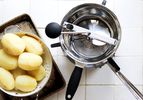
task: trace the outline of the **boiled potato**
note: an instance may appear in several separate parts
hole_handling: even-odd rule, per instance
[[[18,65],[18,57],[13,56],[9,55],[2,49],[0,49],[0,66],[8,70],[12,70],[16,68]]]
[[[3,48],[8,54],[12,55],[17,56],[24,52],[26,45],[25,47],[25,42],[22,40],[24,39],[22,39],[18,36],[14,34],[10,33],[5,34],[2,38],[1,41]]]
[[[2,47],[1,41],[0,40],[0,50]]]
[[[6,90],[12,90],[13,89],[15,85],[14,84],[14,79],[11,73],[3,68],[0,68],[0,86]]]
[[[37,70],[28,71],[28,74],[34,77],[37,81],[41,81],[45,76],[46,75],[46,71],[44,67],[41,65],[40,68],[36,69]]]
[[[41,56],[31,53],[25,52],[26,53],[22,53],[19,57],[18,60],[18,64],[21,69],[26,70],[34,70],[38,69],[41,65],[42,64],[42,60]]]
[[[25,41],[26,47],[26,51],[32,53],[39,55],[41,55],[43,53],[43,49],[41,44],[39,43],[41,42],[39,42],[35,39],[29,36],[24,36],[21,38]]]
[[[16,79],[17,76],[21,75],[25,75],[26,73],[26,71],[21,69],[18,67],[16,69],[12,70],[11,71],[12,74],[15,79]]]
[[[19,90],[24,92],[28,92],[32,91],[36,88],[37,84],[36,80],[32,77],[27,75],[20,75],[16,77],[15,84],[15,88]]]

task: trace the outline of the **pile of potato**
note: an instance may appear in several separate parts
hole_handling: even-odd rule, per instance
[[[23,92],[28,92],[33,91],[36,87],[39,81],[40,81],[45,77],[46,73],[45,68],[42,66],[43,60],[41,56],[43,54],[43,50],[42,46],[40,42],[34,38],[30,36],[25,35],[23,36],[19,36],[15,34],[9,33],[8,33],[4,35],[3,36],[0,43],[2,46],[2,48],[0,50],[0,87],[1,87],[6,90],[19,90]]]

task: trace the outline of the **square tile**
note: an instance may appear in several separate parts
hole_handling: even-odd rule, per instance
[[[101,85],[108,84],[113,84],[120,83],[120,81],[109,67],[109,65],[105,64],[107,65],[105,65],[100,68],[95,69],[97,68],[95,68],[87,69],[86,76],[86,84],[92,85],[96,85],[96,84],[100,85],[103,84]]]
[[[137,100],[133,95],[127,88],[128,87],[122,86],[116,86],[115,89],[115,93],[114,100]],[[137,87],[140,91],[142,88],[142,86],[137,86]]]
[[[70,61],[69,60],[67,57],[63,56],[58,56],[58,62],[59,68],[60,70],[63,75],[64,79],[65,79],[67,84],[68,84],[71,74],[73,71],[75,67],[75,65]],[[81,77],[80,84],[84,85],[85,83],[85,69],[83,69],[82,76]]]
[[[122,28],[122,31],[121,42],[118,49],[117,48],[116,56],[139,56],[143,55],[143,27],[141,28]]]
[[[116,62],[119,66],[121,69],[120,68],[121,71],[127,79],[131,81],[133,84],[138,84],[136,85],[140,84],[138,85],[143,85],[143,57],[137,56],[132,56],[128,57],[116,57],[114,58]]]
[[[79,86],[72,100],[85,100],[85,86]],[[58,100],[65,100],[66,88],[65,89],[59,92],[58,95]]]
[[[3,9],[5,9],[0,12],[4,15],[2,15],[3,17],[3,22],[7,22],[7,21],[12,19],[13,18],[25,13],[27,13],[29,14],[30,3],[29,5],[30,1],[28,0],[21,0],[23,1],[15,0],[4,0],[3,3]]]
[[[129,27],[134,27],[132,28],[137,27],[142,27],[143,25],[143,8],[142,4],[143,6],[143,1],[141,0],[115,0],[115,12],[117,16],[118,17],[121,24],[121,26],[126,28]]]
[[[86,86],[86,100],[115,100],[113,99],[114,95],[114,87],[112,86]]]
[[[38,27],[40,27],[45,28],[48,23],[53,22],[58,22],[58,16],[59,18],[58,13],[58,0],[42,0],[42,3],[41,0],[35,0],[37,1],[33,0],[30,0],[30,11],[31,15]]]
[[[134,96],[132,94],[127,88],[127,87],[120,85],[122,86],[101,86],[103,85],[99,86],[101,85],[97,86],[96,85],[94,86],[86,86],[86,100],[136,100]],[[140,91],[142,88],[142,86],[136,86]]]

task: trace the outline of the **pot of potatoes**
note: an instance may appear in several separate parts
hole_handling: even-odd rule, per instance
[[[13,96],[22,97],[29,96],[35,94],[41,90],[47,83],[49,79],[52,72],[52,59],[51,54],[48,48],[41,40],[41,39],[33,34],[28,33],[24,32],[18,32],[16,33],[6,33],[1,37],[0,44],[0,89],[4,92],[8,94]]]

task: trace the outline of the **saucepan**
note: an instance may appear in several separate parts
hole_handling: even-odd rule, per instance
[[[121,39],[121,29],[120,24],[115,14],[110,10],[103,5],[92,3],[88,3],[86,4],[82,4],[78,6],[75,7],[68,12],[63,19],[61,24],[62,30],[58,30],[58,32],[62,31],[59,38],[61,47],[66,56],[74,63],[75,63],[75,67],[72,73],[67,87],[66,96],[65,95],[66,100],[71,100],[73,97],[78,87],[81,77],[83,68],[95,67],[100,67],[104,65],[104,64],[108,64],[112,70],[122,81],[129,89],[138,100],[143,100],[143,96],[139,90],[120,72],[120,68],[113,59],[113,57],[116,51],[119,46]],[[116,40],[115,44],[106,43],[102,41],[92,39],[86,35],[78,34],[68,34],[69,33],[77,31],[76,26],[77,26],[90,30],[91,35],[97,35],[94,33],[99,33],[100,36],[106,36]],[[46,34],[50,34],[51,31],[48,31],[48,25],[46,28]],[[104,5],[106,3],[105,0],[103,2]],[[63,26],[67,26],[69,30]],[[53,27],[54,31],[56,30]],[[81,29],[80,32],[82,31]]]

